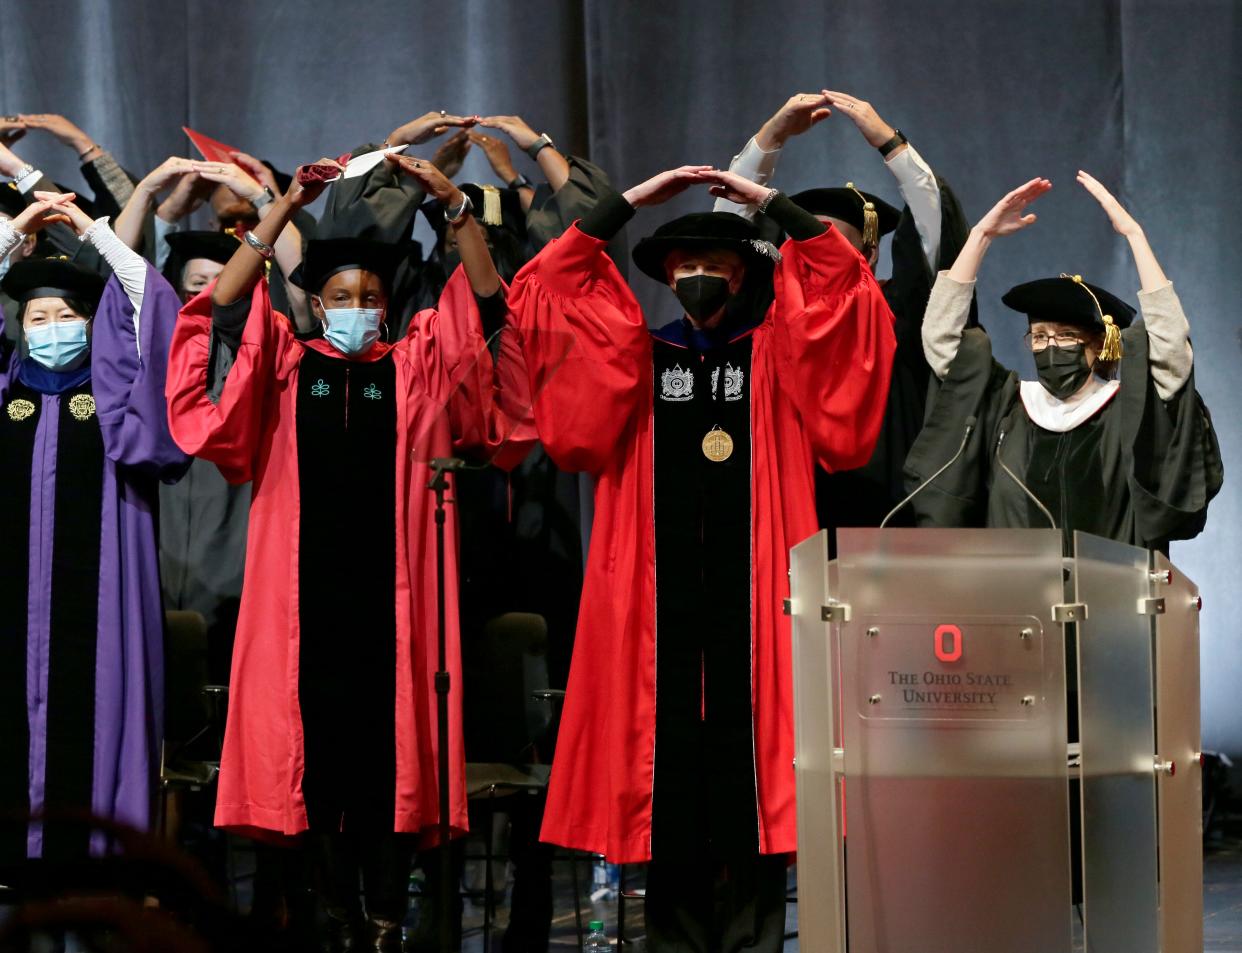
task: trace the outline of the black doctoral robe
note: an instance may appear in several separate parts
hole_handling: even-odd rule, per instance
[[[844,526],[877,526],[905,494],[903,469],[906,457],[923,427],[931,372],[922,347],[922,323],[936,272],[948,268],[957,257],[969,233],[969,224],[957,198],[944,178],[938,177],[941,211],[940,240],[935,272],[929,267],[911,210],[905,207],[892,240],[893,275],[882,284],[883,295],[895,317],[897,349],[882,428],[870,461],[858,469],[830,473],[819,467],[816,474],[817,511],[820,526],[828,528],[830,551],[835,554],[835,529]],[[902,509],[889,525],[914,525],[910,511]],[[978,326],[977,308],[973,300],[967,327]]]
[[[1209,503],[1222,486],[1223,462],[1209,413],[1194,385],[1193,374],[1167,402],[1158,395],[1149,369],[1147,331],[1140,325],[1122,331],[1124,355],[1120,367],[1120,387],[1115,397],[1087,422],[1065,433],[1048,432],[1031,421],[1020,398],[1018,376],[993,360],[989,336],[982,329],[967,329],[944,381],[935,383],[926,423],[904,466],[908,493],[948,461],[961,443],[966,419],[973,415],[978,422],[961,458],[911,502],[919,525],[954,527],[1043,527],[1048,521],[1013,479],[996,464],[998,444],[1003,462],[1042,500],[1062,530],[1068,555],[1075,529],[1147,548],[1167,549],[1169,540],[1194,538],[1203,528]]]

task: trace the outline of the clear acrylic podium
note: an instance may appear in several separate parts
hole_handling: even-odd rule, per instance
[[[1202,950],[1202,880],[1198,617],[1198,589],[1161,555],[1085,534],[1075,534],[1075,558],[1064,559],[1058,530],[843,529],[838,531],[838,558],[829,564],[823,531],[792,549],[790,606],[794,642],[800,950],[812,953],[1069,953],[1073,947],[1072,865],[1081,861],[1085,949],[1094,953],[1179,953]]]

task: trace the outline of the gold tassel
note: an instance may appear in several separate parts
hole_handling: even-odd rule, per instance
[[[1071,275],[1061,272],[1060,277],[1070,279],[1088,293],[1092,299],[1101,320],[1105,327],[1104,342],[1098,359],[1105,362],[1114,362],[1120,360],[1123,355],[1122,339],[1120,330],[1112,316],[1104,313],[1097,297],[1084,281],[1081,275]]]
[[[862,203],[864,224],[862,238],[864,246],[873,248],[879,245],[879,225],[878,214],[873,203],[866,199],[864,195],[856,188],[853,182],[847,182],[845,187],[855,192]]]
[[[494,185],[489,184],[481,186],[483,193],[483,205],[482,220],[483,224],[491,226],[500,226],[502,222],[502,207],[500,190]]]

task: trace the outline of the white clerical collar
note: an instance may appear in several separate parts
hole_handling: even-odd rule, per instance
[[[1093,373],[1087,383],[1075,394],[1064,400],[1055,397],[1047,391],[1039,381],[1020,381],[1020,396],[1029,417],[1039,427],[1054,432],[1066,432],[1077,427],[1092,417],[1116,395],[1120,381],[1103,379]]]

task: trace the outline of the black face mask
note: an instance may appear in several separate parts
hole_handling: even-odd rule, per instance
[[[461,257],[459,252],[455,250],[450,252],[445,252],[442,259],[444,272],[446,277],[450,276],[457,268],[461,263]]]
[[[1085,384],[1091,373],[1091,367],[1087,362],[1085,347],[1081,344],[1068,347],[1058,347],[1050,346],[1034,354],[1034,359],[1039,381],[1046,390],[1055,397],[1063,400],[1075,394]]]
[[[708,319],[723,307],[730,297],[729,280],[722,277],[706,275],[694,275],[676,280],[675,294],[687,314],[696,321],[702,321]]]

